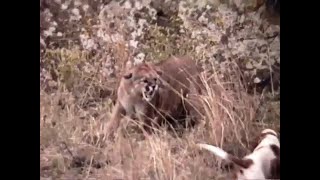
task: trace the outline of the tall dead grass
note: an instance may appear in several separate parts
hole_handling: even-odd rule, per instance
[[[163,129],[154,135],[146,137],[134,130],[135,125],[128,120],[123,121],[114,141],[107,140],[102,136],[105,124],[108,120],[113,105],[108,98],[97,102],[92,106],[84,108],[80,103],[86,101],[89,95],[76,97],[61,82],[54,93],[48,93],[41,87],[40,92],[41,99],[40,104],[40,178],[45,179],[49,178],[56,179],[150,179],[226,179],[227,172],[220,170],[220,161],[209,153],[200,151],[194,145],[199,142],[215,144],[241,157],[249,151],[249,142],[261,129],[266,127],[265,122],[259,118],[266,115],[259,112],[263,98],[257,95],[247,95],[244,83],[241,80],[241,73],[235,64],[230,63],[228,73],[222,73],[215,69],[213,64],[211,73],[204,73],[202,79],[205,89],[205,94],[201,96],[205,112],[204,117],[200,124],[178,137]],[[279,124],[278,120],[274,120],[266,126],[277,129]],[[268,114],[276,113],[272,111]]]

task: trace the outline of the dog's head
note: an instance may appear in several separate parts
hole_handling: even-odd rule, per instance
[[[264,145],[269,144],[275,143],[277,145],[279,144],[278,135],[275,130],[269,129],[263,129],[265,130],[261,131],[260,135],[252,142],[251,143],[251,151],[253,151],[259,147],[257,146],[261,146],[262,140]]]
[[[271,174],[279,173],[280,159],[279,161],[280,146],[277,133],[273,130],[269,129],[264,129],[260,134],[256,142],[255,150],[249,155],[243,158],[239,158],[228,153],[222,149],[218,147],[206,144],[198,144],[199,147],[206,149],[223,159],[227,160],[232,163],[230,167],[233,171],[233,179],[264,179]],[[277,166],[272,167],[268,170],[262,169],[265,167],[261,167],[259,161],[265,161],[265,158],[261,159],[261,153],[265,153],[265,156],[271,157],[270,161],[275,161],[271,162],[271,166],[275,165]],[[270,151],[257,151],[261,148],[270,148]],[[273,154],[277,157],[273,159],[272,155]],[[276,177],[278,176],[273,176]]]
[[[255,147],[253,151],[253,152],[248,159],[246,158],[238,160],[241,162],[235,162],[235,160],[233,160],[234,164],[237,164],[236,170],[233,172],[237,172],[235,174],[236,179],[243,179],[266,178],[272,178],[279,177],[280,161],[280,143],[278,137],[278,135],[274,130],[270,129],[264,129],[260,134],[257,139]],[[258,168],[255,166],[255,162],[261,161],[260,157],[261,157],[260,153],[266,153],[265,156],[269,156],[272,157],[271,153],[272,154],[275,155],[275,159],[270,159],[270,166],[271,166],[269,170],[267,170],[263,167],[259,167],[265,170],[258,171],[254,169]],[[258,150],[262,148],[270,148],[270,151],[260,151]]]
[[[277,137],[278,135],[274,130],[270,129],[264,129],[261,133],[261,135],[259,136],[264,137],[267,135],[272,135]]]

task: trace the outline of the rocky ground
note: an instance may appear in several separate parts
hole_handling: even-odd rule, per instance
[[[257,0],[245,0],[225,2],[217,0],[182,1],[178,0],[124,0],[120,1],[100,0],[40,0],[40,94],[41,98],[40,141],[40,179],[47,179],[225,179],[228,175],[227,171],[220,168],[220,160],[208,153],[200,151],[193,146],[197,142],[218,143],[230,152],[241,156],[249,151],[250,141],[262,128],[269,127],[280,129],[280,26],[274,12],[265,10],[263,6],[259,9],[261,2]],[[205,70],[208,75],[204,81],[208,91],[204,97],[207,109],[203,122],[197,127],[177,136],[164,130],[158,135],[146,138],[131,128],[132,124],[130,120],[124,122],[118,135],[114,141],[105,140],[102,134],[105,124],[108,120],[115,98],[115,92],[119,77],[126,63],[136,64],[143,61],[156,62],[173,55],[186,55],[192,56]]]

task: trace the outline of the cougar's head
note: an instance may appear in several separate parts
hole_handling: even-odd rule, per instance
[[[144,63],[142,63],[135,66],[126,72],[123,77],[126,82],[126,83],[130,85],[128,87],[133,89],[129,89],[132,95],[133,94],[141,96],[144,101],[150,102],[158,91],[161,84],[161,82],[160,78],[162,74],[162,72],[155,66],[150,64]]]

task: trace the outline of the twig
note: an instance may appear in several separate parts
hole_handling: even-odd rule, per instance
[[[91,169],[93,160],[93,156],[91,156],[89,167],[87,171],[87,175],[86,175],[85,179],[89,179],[88,178],[90,174]]]
[[[273,81],[272,70],[271,66],[270,57],[269,50],[270,52],[269,45],[267,51],[268,61],[270,76],[270,81],[272,93],[273,98],[275,96],[274,93]]]
[[[65,148],[72,158],[74,158],[74,156],[72,152],[69,148],[65,141],[61,142],[61,145],[62,143],[65,147]]]

